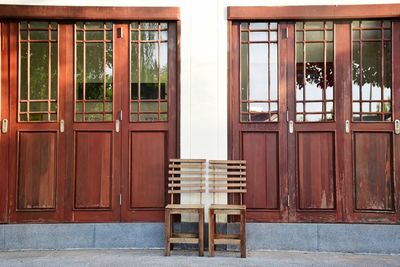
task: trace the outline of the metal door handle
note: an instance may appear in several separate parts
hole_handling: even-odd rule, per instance
[[[346,133],[350,133],[350,124],[349,120],[346,120],[345,123],[345,131]]]
[[[65,130],[65,125],[64,120],[61,120],[60,123],[60,131],[62,134]]]
[[[120,131],[120,120],[116,120],[115,125],[115,130],[118,134]]]
[[[400,120],[395,120],[394,125],[395,123],[395,134],[398,135],[400,134]]]
[[[289,123],[289,133],[293,133],[294,129],[294,124],[292,120],[290,120]]]
[[[7,119],[3,119],[2,122],[2,130],[1,130],[3,134],[7,133],[8,131],[8,121]]]

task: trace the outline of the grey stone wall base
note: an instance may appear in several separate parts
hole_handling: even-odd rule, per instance
[[[247,231],[247,249],[252,250],[287,250],[333,252],[400,254],[400,225],[332,224],[248,223],[246,227]],[[125,248],[147,249],[164,247],[164,223],[85,223],[81,224],[73,223],[71,224],[10,224],[0,225],[0,250],[47,249],[68,249]],[[217,227],[220,232],[232,233],[239,230],[237,224],[222,224]],[[179,232],[189,232],[197,229],[197,225],[191,224],[175,224],[175,230]],[[208,234],[206,225],[205,243],[208,244]]]

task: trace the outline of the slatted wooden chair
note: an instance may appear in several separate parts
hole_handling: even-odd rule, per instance
[[[221,244],[234,245],[239,245],[242,259],[246,257],[246,232],[245,228],[246,218],[246,207],[243,203],[243,198],[246,191],[246,161],[238,160],[230,160],[226,161],[220,160],[209,160],[209,192],[213,194],[213,203],[209,209],[209,256],[213,258],[215,251],[215,245]],[[233,215],[240,216],[240,234],[220,234],[216,233],[216,215],[223,214],[229,216]],[[216,194],[222,193],[238,195],[239,199],[239,205],[227,204],[216,204]]]
[[[165,209],[165,255],[169,257],[173,244],[177,243],[194,244],[198,244],[199,256],[204,256],[204,205],[202,204],[202,195],[205,191],[205,177],[206,159],[170,159],[169,166],[168,193],[170,197],[170,204],[167,205]],[[198,215],[198,233],[173,233],[173,215],[196,214]],[[181,195],[185,193],[199,194],[199,200],[198,204],[177,204],[181,202]]]

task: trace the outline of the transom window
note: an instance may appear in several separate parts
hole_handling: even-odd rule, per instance
[[[81,122],[88,121],[113,121],[113,105],[113,24],[110,22],[79,22],[75,24],[75,117],[75,121]]]
[[[308,21],[306,22],[297,22],[296,25],[296,115],[296,121],[301,122],[313,122],[330,121],[334,120],[334,59],[334,47],[333,21]]]
[[[135,22],[130,24],[131,46],[131,73],[130,78],[131,82],[130,99],[130,121],[134,122],[141,121],[168,121],[168,27],[168,23],[152,22]]]
[[[278,22],[263,22],[251,23],[243,22],[240,26],[240,77],[241,81],[240,106],[240,122],[277,122],[279,113],[278,106],[278,35]]]
[[[352,56],[353,69],[352,102],[353,121],[392,121],[392,106],[391,102],[392,96],[392,47],[391,43],[392,39],[392,34],[391,21],[385,20],[379,20],[375,21],[353,21],[352,26],[352,43],[353,47]]]
[[[45,121],[57,121],[58,89],[58,25],[56,22],[38,21],[23,21],[19,23],[19,64],[19,94],[18,98],[19,102],[18,118],[20,122]]]

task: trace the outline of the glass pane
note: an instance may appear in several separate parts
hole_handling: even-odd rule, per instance
[[[86,31],[86,40],[103,40],[104,36],[104,32],[102,31]]]
[[[30,21],[30,26],[31,30],[33,28],[47,28],[49,27],[49,23],[48,22],[40,21]]]
[[[153,121],[158,120],[158,114],[140,114],[140,121]]]
[[[48,99],[49,95],[48,94],[48,86],[49,88],[48,79],[48,74],[49,62],[48,55],[49,57],[48,48],[48,43],[31,43],[30,46],[30,99]]]
[[[278,98],[278,48],[276,43],[271,43],[270,46],[270,96],[270,100],[277,100]]]
[[[374,21],[371,20],[367,21],[361,21],[361,27],[366,28],[372,28],[381,27],[381,21]]]
[[[248,40],[249,36],[248,32],[242,32],[241,35],[241,41],[247,42],[249,39]]]
[[[362,100],[370,100],[377,99],[378,96],[375,94],[380,93],[381,86],[380,85],[382,75],[381,58],[382,53],[381,48],[381,44],[378,42],[367,42],[362,44],[362,82],[363,80],[362,89]]]
[[[251,44],[250,47],[250,100],[265,100],[268,95],[268,46],[265,44]]]
[[[27,103],[26,102],[22,102],[21,104],[20,102],[20,112],[26,112],[27,110]]]
[[[113,98],[113,48],[112,43],[107,43],[106,46],[106,63],[105,67],[106,83],[106,99],[108,100],[112,100]]]
[[[47,40],[49,39],[48,32],[49,31],[30,31],[30,39],[33,40]]]
[[[138,81],[139,83],[138,76],[138,71],[139,73],[138,64],[138,44],[136,43],[131,43],[131,90],[131,99],[133,100],[137,100],[138,98]]]
[[[30,111],[34,111],[35,112],[39,111],[43,111],[47,112],[48,110],[48,103],[46,102],[31,102],[30,105]]]
[[[86,46],[86,91],[86,99],[103,99],[104,93],[104,61],[104,47],[103,43],[87,43]]]
[[[250,23],[250,28],[251,30],[260,29],[268,29],[268,23],[263,23],[264,22],[260,23]]]
[[[246,44],[241,44],[241,60],[240,64],[241,68],[241,96],[242,100],[247,100],[248,88],[248,45]]]
[[[141,102],[140,108],[141,112],[158,112],[158,102]]]
[[[156,22],[143,22],[141,23],[140,24],[140,28],[143,29],[158,29],[158,23]]]
[[[161,85],[160,98],[166,100],[167,99],[168,85],[167,87],[168,81],[168,44],[166,43],[161,43],[160,46],[160,87]]]
[[[268,41],[268,32],[250,32],[250,41]]]
[[[377,40],[381,39],[381,30],[362,30],[362,39],[365,40]]]
[[[323,70],[324,64],[324,45],[321,43],[311,43],[306,45],[306,100],[318,100],[322,99],[322,90],[320,90],[324,88],[324,78],[323,74],[324,74]]]
[[[51,46],[51,99],[57,99],[58,83],[57,72],[58,74],[57,68],[58,70],[58,46],[56,43],[52,43]]]
[[[21,43],[20,45],[21,57],[20,55],[21,60],[20,71],[20,99],[23,100],[27,100],[28,87],[27,86],[27,70],[28,72],[27,63],[27,54],[28,52],[27,47],[27,43]]]
[[[83,52],[83,44],[81,43],[77,43],[76,46],[76,90],[77,90],[76,94],[76,98],[80,100],[84,99],[83,98]]]
[[[168,39],[168,32],[166,31],[161,31],[160,33],[161,37],[160,35],[161,41],[167,41]]]
[[[140,93],[141,99],[158,99],[158,48],[156,43],[141,43],[140,62],[140,75],[141,79],[140,86]]]
[[[314,29],[323,28],[324,26],[324,22],[318,21],[309,21],[305,23],[305,28],[308,29]]]
[[[141,40],[149,41],[150,40],[158,40],[158,31],[141,31]]]
[[[319,41],[323,41],[324,39],[324,31],[306,31],[306,36],[305,40]]]
[[[85,111],[86,113],[97,112],[102,112],[103,110],[103,102],[86,102],[85,105]]]
[[[102,22],[90,21],[92,22],[85,22],[85,27],[88,29],[100,29],[104,28],[104,23]],[[101,39],[103,39],[102,37]]]
[[[138,103],[137,102],[133,102],[130,104],[131,112],[138,112]]]
[[[384,99],[387,100],[391,100],[392,77],[392,47],[391,42],[384,42],[384,82],[383,80],[384,88]]]

